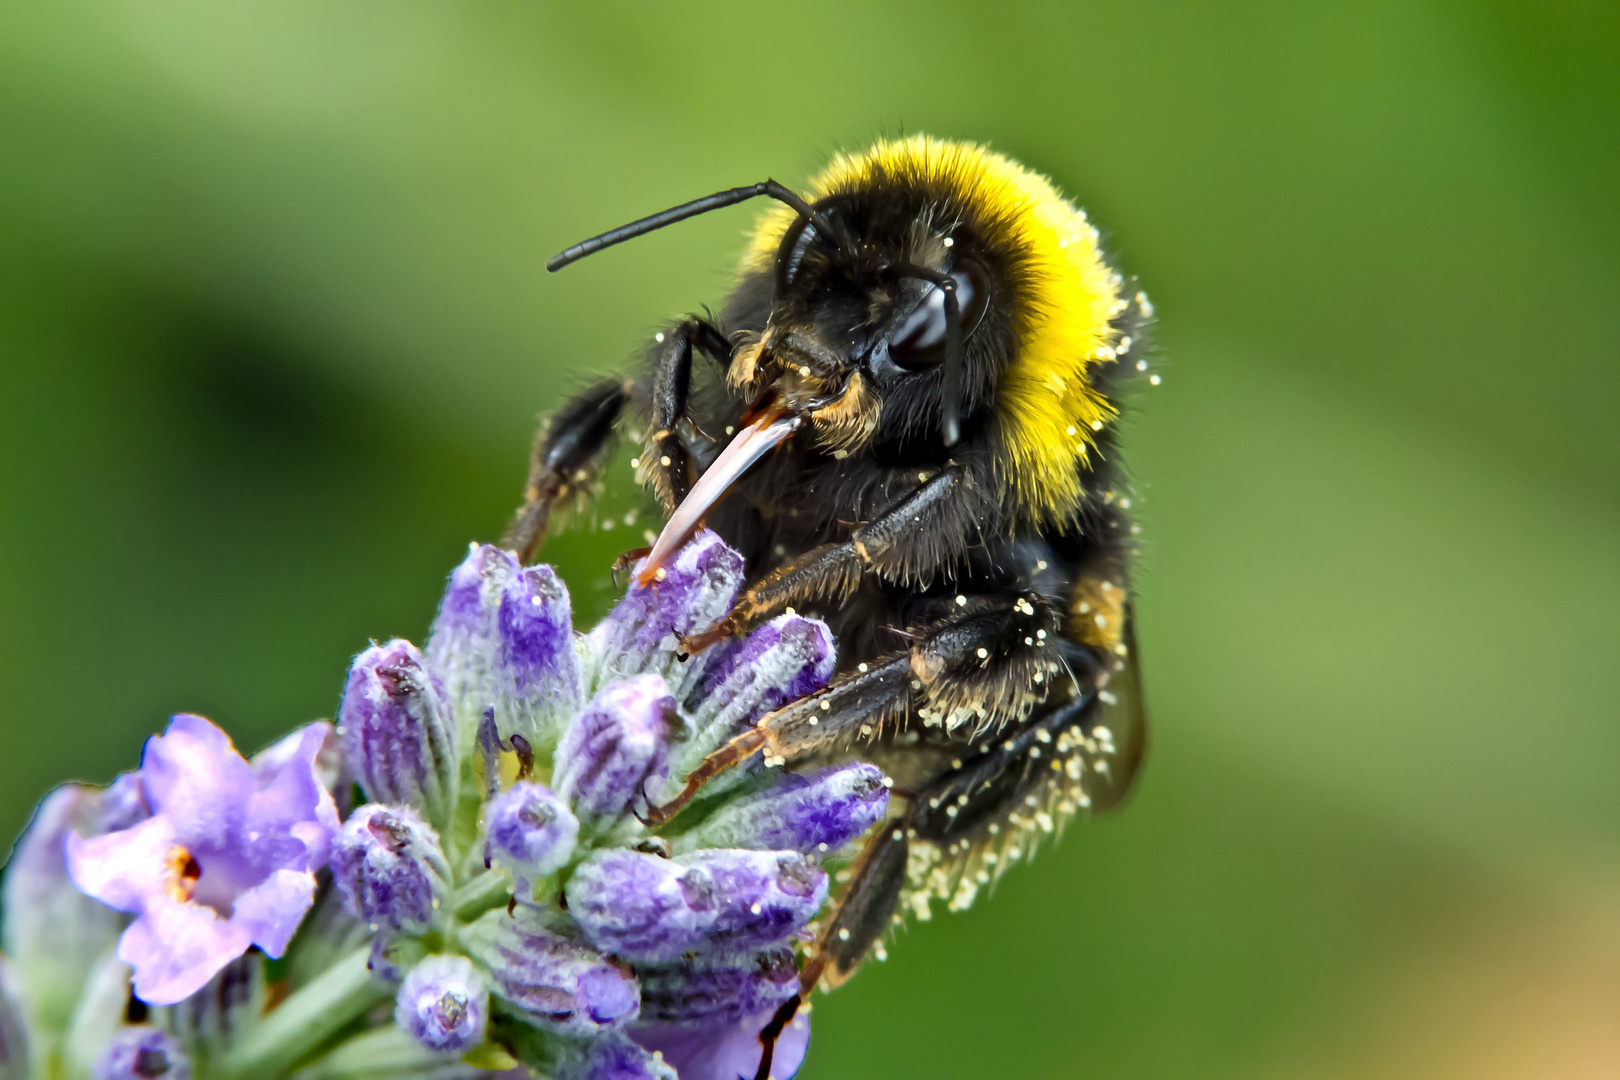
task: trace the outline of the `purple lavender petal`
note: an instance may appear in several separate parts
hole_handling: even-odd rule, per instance
[[[447,824],[455,802],[460,766],[452,713],[441,682],[427,670],[422,654],[409,642],[397,639],[359,654],[350,669],[339,713],[344,752],[370,802],[411,806],[441,828]]]
[[[454,571],[426,650],[430,667],[443,679],[464,747],[470,746],[484,711],[493,708],[498,729],[503,737],[516,732],[538,748],[549,747],[582,698],[582,678],[571,626],[571,610],[567,589],[548,566],[522,567],[514,554],[489,545],[474,547],[466,560]]]
[[[164,735],[151,737],[146,743],[140,773],[152,810],[168,819],[182,843],[224,850],[242,831],[248,798],[257,787],[253,772],[223,731],[203,717],[187,714],[174,715]]]
[[[837,851],[887,816],[888,793],[881,770],[865,762],[831,767],[809,775],[783,774],[767,789],[735,799],[725,804],[695,829],[675,841],[676,851],[715,848],[789,849],[808,854],[822,854]]]
[[[189,1058],[176,1040],[165,1031],[142,1025],[125,1028],[115,1033],[94,1068],[94,1080],[191,1080],[192,1068]]]
[[[618,1033],[612,1033],[590,1042],[555,1071],[556,1080],[678,1080],[676,1072],[669,1065]]]
[[[533,912],[520,907],[511,917],[503,910],[491,911],[462,932],[462,942],[470,954],[488,970],[493,981],[492,992],[537,1025],[552,1032],[589,1037],[634,1018],[641,1004],[635,978]]]
[[[705,850],[669,859],[632,851],[610,850],[596,853],[579,865],[566,888],[569,910],[595,948],[638,962],[671,961],[692,950],[719,949],[737,952],[760,950],[781,944],[813,918],[828,892],[825,872],[795,852]]]
[[[703,955],[669,965],[650,965],[637,968],[642,990],[641,1018],[645,1021],[740,1020],[750,1015],[769,1014],[799,990],[799,970],[793,952],[785,947],[753,955],[729,956]]]
[[[114,832],[128,828],[151,816],[152,811],[146,797],[139,772],[127,772],[119,775],[102,793],[100,832]]]
[[[633,581],[625,597],[588,636],[600,663],[599,679],[607,680],[650,669],[666,676],[673,688],[684,695],[686,684],[702,670],[703,664],[678,665],[676,634],[690,634],[710,628],[730,610],[743,580],[743,559],[710,530],[702,530],[665,565],[663,579],[644,586]]]
[[[315,875],[307,871],[281,869],[273,872],[261,883],[239,893],[234,902],[231,919],[269,958],[276,959],[282,955],[314,899],[317,884]]]
[[[667,774],[670,717],[675,716],[675,702],[658,674],[643,674],[606,685],[567,726],[557,751],[555,783],[558,794],[572,803],[578,816],[601,829],[624,814],[645,784],[656,790]]]
[[[118,937],[123,919],[113,910],[78,890],[68,875],[65,839],[75,832],[91,837],[102,830],[103,794],[85,785],[69,784],[58,788],[43,799],[12,850],[3,881],[3,922],[0,926],[0,949],[11,961],[14,974],[26,992],[42,1028],[56,1032],[65,1027],[93,965]]]
[[[435,831],[409,808],[371,805],[358,808],[344,825],[336,838],[331,862],[334,882],[344,896],[349,911],[361,920],[392,931],[414,934],[424,933],[433,925],[438,908],[448,893],[450,874]]]
[[[487,801],[484,810],[485,857],[487,861],[498,862],[511,868],[515,874],[527,880],[548,876],[566,864],[574,854],[580,824],[565,802],[544,785],[518,781],[512,788]]]
[[[679,756],[671,768],[674,775],[683,776],[697,766],[705,756],[776,708],[824,687],[832,675],[836,660],[834,640],[826,625],[820,620],[784,614],[757,628],[744,639],[717,646],[697,690],[690,697],[689,706],[693,719],[693,737],[680,747]],[[717,791],[743,777],[743,770],[734,770]]]
[[[253,944],[248,932],[203,904],[179,903],[162,898],[150,900],[141,915],[128,927],[119,941],[117,957],[133,969],[135,994],[150,1005],[170,1005],[189,997]]]
[[[405,979],[396,997],[395,1020],[399,1027],[409,1033],[428,1049],[440,1052],[464,1052],[481,1043],[488,1017],[488,990],[484,980],[468,959],[459,956],[431,955],[416,964]]]
[[[718,1021],[691,1023],[651,1023],[634,1025],[630,1030],[630,1037],[647,1050],[660,1052],[665,1060],[677,1070],[681,1080],[734,1080],[754,1077],[761,1059],[762,1049],[758,1034],[772,1018],[773,1009],[738,1022]],[[809,1016],[802,1009],[783,1031],[775,1044],[770,1076],[777,1080],[789,1080],[801,1066],[809,1041]]]

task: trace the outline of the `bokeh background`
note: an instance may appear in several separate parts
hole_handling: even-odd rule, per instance
[[[1584,1077],[1620,1071],[1620,8],[1404,2],[1380,4],[946,5],[277,5],[16,3],[0,12],[0,701],[0,833],[13,836],[44,789],[63,778],[109,779],[177,709],[212,715],[248,747],[335,707],[347,659],[372,637],[424,635],[446,573],[471,541],[496,538],[520,490],[533,418],[588,375],[618,367],[662,320],[722,296],[751,210],[711,215],[549,277],[543,259],[572,240],[688,197],[768,176],[799,183],[835,149],[913,130],[983,140],[1052,175],[1097,219],[1158,304],[1161,385],[1137,396],[1128,437],[1146,537],[1138,613],[1155,740],[1136,798],[1115,818],[1078,826],[969,913],[914,926],[845,990],[819,1001],[807,1076],[1290,1077]],[[550,549],[590,614],[609,602],[606,562],[639,539],[586,524]],[[610,495],[616,513],[638,501],[621,463]]]

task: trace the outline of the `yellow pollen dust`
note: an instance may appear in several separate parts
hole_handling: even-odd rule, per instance
[[[170,848],[165,856],[165,890],[169,897],[179,903],[189,903],[194,894],[197,882],[201,874],[201,868],[187,848],[176,844]]]

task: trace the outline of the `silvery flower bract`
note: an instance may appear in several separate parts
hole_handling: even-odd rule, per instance
[[[799,989],[798,954],[828,896],[827,858],[847,857],[857,839],[888,816],[888,780],[869,763],[833,764],[789,774],[756,758],[713,779],[701,803],[655,832],[643,825],[644,808],[668,797],[707,755],[778,707],[824,686],[835,668],[833,638],[820,621],[787,614],[690,659],[677,651],[678,636],[705,630],[728,612],[742,583],[743,559],[711,533],[701,532],[647,585],[637,584],[593,631],[575,632],[568,591],[554,572],[491,546],[475,546],[453,574],[425,646],[395,639],[359,653],[342,690],[336,728],[317,722],[245,761],[218,727],[197,716],[178,716],[148,744],[141,766],[104,790],[68,785],[44,800],[8,867],[0,983],[0,1080],[65,1076],[242,1080],[309,1075],[334,1080],[542,1075],[561,1080],[733,1080],[758,1068],[761,1028]],[[806,1051],[809,1021],[801,1012],[780,1036],[772,1074],[790,1077]]]

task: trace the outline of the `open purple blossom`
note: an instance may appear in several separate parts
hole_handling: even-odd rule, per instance
[[[204,718],[183,714],[173,718],[165,734],[148,740],[139,775],[153,815],[129,828],[86,839],[73,834],[67,838],[67,868],[76,887],[112,908],[137,915],[119,939],[118,956],[134,970],[136,993],[149,1004],[170,1005],[195,992],[228,963],[255,944],[271,957],[280,956],[314,899],[316,870],[325,864],[337,818],[332,796],[318,781],[313,767],[330,728],[320,723],[305,728],[296,755],[260,778],[223,732]]]
[[[678,636],[705,630],[728,611],[744,581],[742,556],[703,530],[646,585],[640,584],[588,635],[574,631],[568,592],[553,572],[493,546],[476,546],[453,573],[425,649],[398,638],[360,652],[347,676],[336,730],[322,722],[293,733],[246,763],[208,720],[182,715],[148,744],[141,768],[102,790],[66,787],[45,802],[6,875],[6,947],[18,961],[0,1000],[0,1064],[32,1052],[24,1016],[41,1011],[59,1042],[70,1019],[99,1057],[71,1064],[72,1075],[215,1077],[357,1076],[399,1068],[401,1075],[470,1077],[511,1059],[563,1080],[728,1080],[755,1075],[762,1054],[759,1032],[800,989],[798,950],[827,898],[829,859],[888,817],[888,781],[876,767],[854,761],[790,775],[755,758],[712,780],[694,811],[656,830],[636,815],[680,786],[705,756],[779,707],[826,685],[835,667],[833,636],[821,621],[787,614],[692,658],[679,655]],[[85,935],[57,963],[19,937],[44,934],[59,907]],[[771,1075],[789,1078],[805,1054],[809,1023],[802,1011],[778,1041]],[[166,1007],[164,1029],[128,1024],[129,972],[106,955],[115,938],[141,1000]],[[274,956],[291,995],[266,1009],[265,959]],[[329,863],[332,879],[305,931],[294,936],[317,894],[316,872]],[[369,800],[338,821],[354,790]]]

